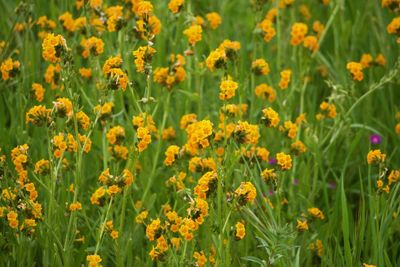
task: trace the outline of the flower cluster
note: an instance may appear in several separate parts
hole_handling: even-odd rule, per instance
[[[143,47],[139,47],[137,50],[133,51],[132,55],[133,55],[135,59],[134,62],[136,67],[136,71],[140,73],[147,73],[148,70],[146,69],[148,68],[146,64],[150,63],[153,56],[156,51],[155,49],[149,46],[141,46]]]
[[[362,81],[364,77],[363,72],[363,66],[361,63],[355,62],[349,62],[346,66],[347,70],[351,73],[354,80],[358,81]]]
[[[255,186],[250,182],[242,182],[239,187],[235,190],[235,194],[237,198],[239,205],[245,205],[249,203],[253,203],[257,195]]]
[[[288,88],[288,86],[291,80],[292,72],[290,69],[286,69],[286,70],[281,71],[280,75],[281,79],[280,78],[279,86],[282,90]]]
[[[275,101],[276,97],[276,91],[270,86],[264,83],[262,83],[255,88],[255,92],[256,96],[262,99],[266,99],[271,103]]]
[[[253,61],[251,67],[252,72],[253,72],[257,75],[265,75],[269,74],[270,70],[269,65],[264,59],[257,59]]]
[[[87,39],[86,38],[82,39],[81,43],[80,44],[83,50],[82,53],[82,57],[84,58],[88,58],[91,53],[95,56],[97,56],[103,53],[104,51],[104,43],[102,40],[102,39],[95,37],[91,37]]]
[[[223,79],[221,82],[220,87],[220,91],[219,96],[220,100],[228,100],[235,96],[235,91],[237,90],[238,86],[238,84],[232,80],[231,79],[229,76],[227,79]]]
[[[56,63],[60,61],[62,53],[66,51],[67,47],[66,42],[63,36],[59,35],[54,35],[52,32],[51,34],[47,34],[42,44],[42,55],[45,60],[50,62],[52,63]]]
[[[165,86],[169,90],[171,90],[173,86],[178,84],[185,80],[186,76],[186,72],[183,66],[185,65],[185,59],[182,55],[178,54],[179,55],[171,55],[171,64],[173,64],[169,67],[156,68],[154,72],[154,81],[159,84]]]
[[[325,118],[335,118],[337,114],[336,111],[336,106],[333,104],[325,101],[320,104],[321,113],[317,113],[316,118],[317,120],[321,120]]]
[[[202,40],[202,27],[199,25],[191,25],[191,26],[183,31],[183,34],[187,36],[189,44],[192,46],[193,46],[198,42]]]
[[[264,41],[267,42],[271,41],[272,39],[276,34],[275,27],[274,29],[273,22],[269,19],[267,18],[257,25],[257,27],[261,30]]]
[[[120,88],[124,91],[125,91],[129,82],[127,74],[121,69],[122,65],[122,60],[120,56],[115,56],[117,57],[111,57],[107,59],[103,66],[103,72],[109,80],[109,86],[111,89],[116,90]]]
[[[184,0],[170,0],[169,4],[168,2],[168,7],[171,11],[171,12],[175,14],[179,12],[182,8],[184,3]]]
[[[17,60],[15,60],[15,61],[10,58],[7,59],[1,63],[0,68],[0,69],[2,76],[2,80],[6,80],[10,79],[14,77],[18,74],[20,67],[20,62]]]

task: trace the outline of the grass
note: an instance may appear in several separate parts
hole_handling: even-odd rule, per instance
[[[241,1],[237,0],[203,1],[186,0],[179,13],[173,14],[168,8],[168,1],[152,0],[154,14],[162,24],[160,33],[142,40],[134,30],[140,15],[132,13],[129,1],[104,1],[103,9],[117,5],[123,6],[122,27],[115,32],[99,31],[88,21],[102,9],[94,11],[87,2],[78,10],[73,1],[38,0],[14,1],[0,0],[0,44],[0,63],[9,58],[20,61],[18,72],[9,79],[0,79],[0,255],[0,266],[74,266],[90,264],[89,255],[99,255],[103,266],[201,266],[205,257],[206,266],[360,266],[367,264],[378,266],[400,266],[398,178],[384,191],[390,172],[399,169],[399,119],[395,116],[399,109],[399,50],[395,35],[387,32],[387,25],[400,14],[382,6],[381,1],[341,0],[321,1],[295,0],[292,5],[280,8],[279,1]],[[68,47],[60,55],[61,73],[55,89],[44,79],[49,63],[43,56],[38,18],[45,15],[57,23],[52,32],[64,36]],[[168,67],[170,53],[185,55],[185,78],[168,89],[153,79],[158,67]],[[190,133],[202,127],[181,129],[181,117],[190,113],[197,114],[197,121],[212,121],[212,132],[204,138],[208,143],[191,155],[188,151]],[[308,25],[308,35],[317,36],[312,24],[318,20],[325,26],[316,39],[319,48],[312,52],[302,44],[294,46],[290,44],[292,27],[297,21]],[[226,39],[240,42],[240,47],[222,68],[210,72],[205,59]],[[125,72],[129,81],[125,90],[111,90],[117,81],[104,74],[102,68],[107,59],[118,54],[123,61],[121,71]],[[363,81],[355,81],[346,66],[350,61],[359,62],[363,54],[383,55],[387,62],[363,68]],[[75,141],[83,134],[89,139],[76,143],[76,149],[56,156],[54,137],[60,133],[70,134]],[[131,119],[145,111],[143,127],[151,131],[150,114],[156,125],[147,148],[139,152],[138,143],[143,140]],[[81,56],[81,39],[94,36],[104,41],[104,52],[86,59]],[[26,122],[26,113],[37,104],[50,109],[51,123],[41,126]],[[194,206],[200,198],[195,188],[208,171],[212,171],[218,179],[207,184],[208,192],[205,198],[207,213]],[[263,33],[257,26],[272,8],[279,10],[272,25],[276,33],[269,43],[263,40]],[[58,16],[68,11],[74,19],[85,17],[88,23],[80,30],[71,33],[63,28]],[[199,42],[191,46],[182,31],[190,27],[197,15],[205,20]],[[17,182],[21,174],[16,165],[19,161],[11,155],[14,148],[28,143],[27,161],[22,164],[28,175],[23,184]],[[125,136],[116,142],[127,150],[126,157],[118,158],[110,150],[116,147],[109,137],[110,129],[118,125],[124,128]],[[157,52],[145,60],[144,73],[139,72],[132,52],[139,48],[152,46]],[[221,80],[229,75],[238,86],[232,98],[222,101],[219,96]],[[239,120],[257,126],[260,138],[254,142],[246,142]],[[256,96],[254,89],[264,82],[276,91],[276,99],[271,102]],[[281,118],[278,127],[265,127],[263,109],[271,106]],[[262,58],[268,62],[270,73],[258,76],[251,70],[252,61]],[[248,104],[247,111],[220,118],[226,104]],[[90,199],[98,188],[110,189],[114,184],[121,192],[105,194],[97,205]],[[62,116],[57,110],[58,97],[68,98],[72,105],[69,116]],[[336,108],[336,115],[317,120],[323,100]],[[367,153],[377,149],[386,155],[385,160],[374,164],[367,164]],[[290,138],[284,128],[284,121],[294,122],[303,113],[306,121],[295,124],[296,133]],[[288,171],[272,161],[282,151],[292,159]],[[217,11],[223,22],[215,29],[211,28],[205,15]],[[167,149],[173,145],[180,148],[170,167],[164,163]],[[292,75],[287,90],[280,89],[281,72],[290,68]],[[190,170],[195,157],[210,160],[212,167]],[[255,187],[256,200],[249,199],[250,192],[240,195],[240,187],[245,181]],[[32,83],[41,83],[46,91],[41,102],[32,93]],[[163,242],[159,237],[164,237],[168,248],[153,259],[148,253]],[[192,226],[193,240],[183,234],[185,222],[193,222],[199,215],[202,220]],[[125,169],[132,173],[135,181],[129,186],[118,180]],[[113,102],[113,110],[105,117],[93,107]],[[48,173],[35,172],[35,163],[42,159],[48,160]],[[100,174],[108,168],[113,177],[106,185],[99,180]],[[87,129],[83,129],[78,111],[82,111],[91,119]],[[291,146],[298,139],[308,150],[298,154]],[[245,236],[241,239],[235,235],[238,221],[245,225]],[[255,147],[268,149],[267,159],[253,155]],[[175,137],[167,140],[161,136],[169,126],[176,131]],[[81,67],[92,69],[92,78],[87,79],[78,74]],[[264,179],[262,172],[271,168],[275,169],[276,179]],[[149,233],[157,218],[161,221],[153,239]],[[41,216],[33,216],[33,203],[41,204]],[[183,180],[169,185],[174,175],[176,180],[182,171],[187,175]],[[12,227],[11,212],[18,214],[18,226]],[[308,211],[316,207],[324,214],[322,219]],[[167,208],[177,213],[178,221],[169,219]],[[382,137],[378,144],[370,143],[372,133]],[[37,199],[27,191],[28,183],[33,183]],[[142,211],[149,213],[142,223],[135,220]],[[81,202],[82,208],[72,212],[69,204]],[[307,221],[308,229],[299,230],[298,221]],[[36,225],[30,227],[25,219],[33,219]],[[174,238],[179,238],[180,246],[173,247]],[[118,231],[118,238],[112,238],[111,230]],[[224,135],[230,128],[235,129],[232,135]],[[84,149],[90,142],[91,148],[87,154]],[[24,25],[21,31],[14,30],[17,25]],[[179,231],[171,230],[174,223]],[[379,188],[378,180],[385,181]]]

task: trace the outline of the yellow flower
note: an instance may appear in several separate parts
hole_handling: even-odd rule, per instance
[[[196,263],[198,267],[204,267],[207,262],[207,258],[204,253],[203,251],[197,252],[198,251],[194,252],[193,257],[194,258],[196,259]]]
[[[47,108],[41,105],[39,105],[31,108],[26,114],[26,124],[33,123],[31,124],[40,126],[49,124],[51,121],[50,112],[51,114],[51,109],[47,109]]]
[[[273,22],[269,19],[264,19],[262,22],[257,25],[257,26],[262,32],[263,38],[265,42],[269,42],[276,34],[276,32],[273,26]]]
[[[269,107],[270,108],[263,109],[263,115],[262,120],[264,123],[266,127],[277,127],[280,121],[279,115],[276,111]]]
[[[257,195],[255,186],[250,182],[242,182],[239,187],[235,190],[235,193],[238,198],[238,203],[241,205],[245,205],[248,203],[253,203]]]
[[[169,4],[168,2],[168,7],[171,11],[171,12],[175,14],[176,13],[177,13],[181,10],[184,3],[184,0],[170,0]]]
[[[316,218],[318,218],[322,220],[326,219],[325,218],[325,217],[322,211],[319,209],[315,207],[311,208],[309,208],[308,211],[309,214]]]
[[[102,39],[95,37],[91,37],[87,39],[83,38],[80,44],[81,45],[83,49],[82,54],[83,58],[88,58],[91,53],[95,56],[102,54],[104,51],[104,43],[102,40]]]
[[[306,24],[302,23],[294,23],[291,29],[291,42],[290,40],[291,45],[296,46],[302,43],[303,42],[308,31],[308,28]]]
[[[193,25],[183,31],[183,34],[187,36],[189,43],[193,46],[198,42],[202,40],[202,27],[199,25]]]
[[[316,36],[309,35],[305,37],[303,43],[304,47],[307,48],[313,52],[317,51],[319,47],[318,44],[318,40]]]
[[[291,156],[286,154],[282,152],[278,153],[277,153],[276,157],[277,161],[277,163],[282,170],[288,170],[292,168],[292,161]]]
[[[45,60],[50,62],[52,63],[56,63],[60,61],[60,57],[62,52],[67,49],[66,42],[64,38],[60,35],[54,35],[52,32],[51,34],[47,34],[42,44],[42,55]]]
[[[368,155],[367,156],[367,160],[368,164],[377,164],[384,163],[384,162],[386,158],[386,154],[383,154],[378,148],[377,150],[373,150],[369,151]]]
[[[270,86],[264,83],[262,83],[255,88],[255,92],[256,96],[262,99],[266,99],[271,103],[275,101],[276,97],[276,91]]]
[[[20,62],[16,60],[17,61],[14,61],[10,58],[7,59],[1,63],[0,69],[2,74],[2,78],[3,80],[7,80],[16,76],[16,75],[19,71],[20,66]]]
[[[102,260],[100,256],[95,254],[93,255],[88,255],[86,258],[89,267],[102,267],[102,265],[100,265],[100,262],[102,262]]]
[[[280,76],[281,78],[279,83],[279,87],[283,90],[287,88],[291,80],[292,71],[290,69],[286,69],[286,70],[281,71]]]
[[[235,96],[235,92],[238,87],[238,83],[235,82],[228,77],[227,79],[221,81],[220,87],[220,91],[219,96],[220,100],[228,100]]]
[[[141,47],[140,47],[136,50],[132,52],[133,57],[134,55],[135,60],[134,62],[136,67],[136,71],[140,73],[144,73],[146,64],[150,62],[152,58],[152,57],[156,51],[155,49],[149,46],[143,46]]]
[[[166,159],[165,157],[164,164],[167,166],[169,166],[173,164],[175,160],[179,153],[179,147],[175,145],[173,145],[168,147],[165,153]]]
[[[236,239],[240,240],[244,238],[246,233],[245,230],[245,225],[243,223],[239,222],[237,222],[235,226],[235,235]]]
[[[113,196],[119,193],[120,191],[121,193],[121,188],[117,185],[113,185],[109,187],[107,191],[107,193],[111,196]]]
[[[297,223],[296,228],[300,231],[307,231],[308,229],[308,225],[307,220],[297,220]]]
[[[349,62],[346,66],[347,70],[352,74],[354,80],[358,81],[362,81],[364,77],[363,74],[363,67],[361,63],[355,62]]]
[[[251,70],[257,75],[265,75],[269,74],[270,70],[269,65],[264,59],[257,59],[252,62]]]
[[[80,202],[73,202],[75,203],[71,203],[69,207],[70,212],[71,211],[75,211],[83,209],[82,208],[82,206]]]
[[[209,22],[212,29],[216,29],[222,22],[222,20],[219,14],[215,12],[211,12],[211,13],[206,14],[206,17]]]

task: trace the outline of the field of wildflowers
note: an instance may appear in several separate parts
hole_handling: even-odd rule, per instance
[[[69,0],[0,0],[0,266],[347,266],[400,266],[400,91],[400,0]]]

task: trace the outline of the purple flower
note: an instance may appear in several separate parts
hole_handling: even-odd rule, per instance
[[[269,164],[274,165],[278,162],[277,161],[275,158],[270,158],[269,160]]]
[[[299,180],[298,179],[294,179],[292,183],[294,184],[292,185],[298,185],[299,184]]]
[[[381,143],[382,139],[383,138],[379,135],[377,134],[373,134],[371,135],[370,136],[370,140],[371,144],[375,145],[379,145]]]

